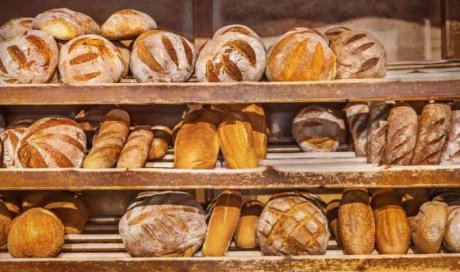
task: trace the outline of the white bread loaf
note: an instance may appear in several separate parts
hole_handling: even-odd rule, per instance
[[[441,164],[460,164],[460,110],[452,111],[451,116],[450,131],[448,135],[448,139],[441,158]]]
[[[393,106],[395,102],[380,101],[378,102],[372,102],[370,106],[370,110],[368,122],[367,149],[367,154],[368,162],[371,163],[379,164],[381,160],[384,151],[384,147],[386,142],[386,133],[387,129],[388,117]]]
[[[132,132],[131,132],[120,154],[117,164],[117,168],[140,168],[144,167],[147,160],[148,155],[154,135],[150,127],[146,126],[139,126]]]
[[[133,38],[149,30],[154,29],[158,26],[157,25],[153,18],[147,14],[136,10],[130,9],[124,9],[115,12],[110,16],[102,26],[101,29],[102,36],[103,36],[111,40],[117,40],[128,39]]]
[[[0,27],[0,41],[3,41],[11,39],[25,35],[28,30],[32,28],[32,22],[33,18],[23,17],[19,18],[15,18],[10,20],[4,24]]]

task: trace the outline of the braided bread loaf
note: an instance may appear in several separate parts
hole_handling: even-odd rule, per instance
[[[258,81],[262,77],[266,63],[266,53],[265,48],[258,35],[253,31],[247,27],[242,25],[229,25],[218,30],[210,41],[204,45],[199,55],[196,65],[196,76],[199,81],[213,82],[226,81]]]
[[[156,22],[147,14],[136,10],[130,9],[124,9],[116,12],[111,15],[101,27],[101,31],[103,36],[111,40],[120,40],[133,38],[151,29],[155,29],[157,26]]]
[[[30,30],[25,36],[15,38],[0,44],[0,85],[7,83],[44,83],[50,80],[55,71],[58,61],[58,47],[54,39],[46,33],[41,31]]]
[[[22,18],[18,18],[12,19],[10,20],[0,27],[0,41],[8,40],[11,39],[25,35],[27,31],[31,29],[32,27],[32,22],[33,18],[21,17]]]
[[[73,39],[67,43],[61,48],[59,62],[59,70],[63,83],[109,83],[118,82],[123,74],[125,67],[121,54],[111,42],[101,36],[93,35],[86,35]]]
[[[131,62],[130,66],[134,77],[140,82],[180,82],[187,81],[192,75],[196,59],[195,47],[188,40],[183,37],[170,32],[152,30],[141,35],[135,42],[131,56]]]

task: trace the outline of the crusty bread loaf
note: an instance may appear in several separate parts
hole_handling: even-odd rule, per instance
[[[237,247],[247,249],[256,248],[258,245],[256,234],[257,232],[257,224],[261,213],[265,204],[257,200],[249,200],[244,203],[241,209],[241,213],[235,233],[234,238]]]
[[[449,206],[448,210],[449,212],[444,239],[444,244],[453,252],[459,253],[460,251],[460,207],[457,202],[455,206]]]
[[[101,124],[98,135],[93,139],[93,146],[83,162],[83,168],[110,168],[115,166],[118,160],[121,151],[127,139],[129,131],[130,119],[129,115],[126,111],[119,109],[114,109],[107,114],[103,123]]]
[[[451,109],[449,105],[445,104],[429,104],[424,106],[423,110],[420,116],[420,122],[417,137],[417,141],[411,162],[411,164],[416,165],[432,164],[436,165],[440,163],[442,152],[446,142],[450,128],[451,114]]]
[[[196,76],[199,81],[213,82],[236,81],[258,81],[263,75],[266,63],[266,53],[265,48],[260,38],[254,31],[247,27],[242,25],[229,25],[218,30],[214,35],[212,39],[205,44],[201,50],[196,63]]]
[[[263,253],[267,255],[321,255],[326,253],[327,246],[330,236],[327,219],[324,213],[324,204],[315,196],[307,193],[294,192],[290,193],[283,193],[272,196],[269,201],[265,206],[259,220],[257,230],[257,235],[260,247]]]
[[[43,208],[52,212],[62,221],[66,234],[75,234],[82,233],[87,222],[89,216],[89,212],[86,204],[81,196],[70,193],[59,192],[50,195],[45,201]]]
[[[342,247],[342,243],[338,234],[338,210],[340,206],[340,200],[336,199],[330,201],[327,206],[326,209],[326,215],[329,223],[328,225],[331,233],[335,239],[337,243],[337,245],[340,249]]]
[[[87,34],[100,34],[100,27],[95,21],[88,16],[82,13],[73,11],[66,8],[60,8],[58,9],[52,9],[44,12],[37,15],[33,21],[33,28],[47,32],[55,38],[61,40],[70,40],[76,37]]]
[[[26,35],[14,38],[0,44],[0,85],[5,84],[32,83],[45,83],[49,81],[53,75],[56,69],[58,61],[58,47],[53,37],[42,31],[29,30]]]
[[[112,44],[114,44],[120,54],[121,58],[123,62],[123,70],[121,78],[126,78],[129,73],[130,69],[130,64],[131,52],[129,48],[122,43],[120,42],[115,42]]]
[[[367,125],[369,117],[369,107],[367,103],[349,103],[345,109],[347,120],[348,126],[352,136],[354,149],[357,157],[363,157],[367,156],[367,138],[368,130]]]
[[[350,31],[350,29],[345,27],[335,27],[330,29],[325,32],[325,35],[329,42],[329,44],[342,33],[346,31]]]
[[[307,28],[296,28],[280,36],[282,37],[272,46],[268,53],[267,61],[266,74],[267,78],[271,81],[296,81],[319,80],[330,80],[335,78],[336,70],[336,56],[329,47],[326,39],[322,35],[315,31]]]
[[[0,42],[3,41],[12,39],[18,37],[20,37],[26,34],[26,32],[32,28],[32,22],[33,18],[23,17],[19,18],[15,18],[10,20],[4,24],[0,27]]]
[[[391,111],[388,120],[386,138],[386,142],[382,159],[380,164],[391,165],[410,165],[411,160],[416,143],[418,124],[418,118],[414,109],[406,105],[400,105],[394,107]]]
[[[185,117],[174,142],[174,167],[179,168],[206,169],[211,169],[215,167],[220,147],[217,133],[218,127],[221,121],[221,113],[219,112],[203,108],[203,109],[191,111]]]
[[[339,145],[343,140],[346,134],[345,129],[345,122],[338,112],[337,112],[332,109],[316,105],[309,105],[301,110],[297,115],[293,121],[292,130],[292,134],[303,151],[307,152],[320,151],[336,151]]]
[[[240,216],[241,209],[243,202],[241,193],[234,190],[224,190],[217,198],[210,209],[210,216],[205,240],[203,245],[202,252],[203,256],[225,256],[236,229]]]
[[[244,113],[251,125],[253,133],[254,146],[256,154],[258,159],[265,159],[266,157],[269,132],[269,128],[267,126],[267,120],[264,109],[262,105],[256,104],[243,105],[237,105],[237,109]]]
[[[148,157],[149,160],[154,160],[163,159],[163,158],[166,154],[169,144],[171,141],[172,136],[172,132],[168,127],[162,126],[153,126],[152,129],[154,136],[149,152]]]
[[[98,106],[93,106],[86,108],[81,109],[79,112],[75,112],[74,119],[85,133],[87,138],[88,148],[92,146],[93,139],[95,134],[100,125],[104,120],[106,114],[111,110],[116,107],[112,105],[100,105]]]
[[[447,142],[444,149],[441,160],[441,164],[460,164],[460,110],[456,110],[451,112],[450,130],[448,136]]]
[[[15,167],[22,168],[62,168],[81,167],[86,149],[86,137],[84,133],[76,122],[67,118],[61,117],[47,117],[38,120],[30,126],[24,131],[16,149],[14,161]]]
[[[153,133],[149,126],[139,126],[132,132],[131,132],[120,154],[117,164],[117,168],[140,168],[144,167],[147,160],[148,155],[152,142],[154,134]]]
[[[4,202],[0,199],[0,245],[4,245],[7,241],[8,233],[13,219],[13,215],[8,209]]]
[[[394,104],[393,102],[388,102],[380,101],[378,102],[372,102],[370,106],[370,110],[368,122],[367,134],[367,157],[369,163],[379,164],[384,152],[384,148],[386,141],[387,123],[390,112]]]
[[[136,10],[130,9],[125,9],[114,12],[105,22],[101,28],[101,32],[103,36],[111,40],[124,40],[128,39],[133,38],[151,29],[155,29],[157,25],[153,18],[147,14]]]
[[[183,82],[188,80],[191,76],[193,72],[196,59],[196,54],[194,46],[188,40],[183,37],[170,32],[154,30],[143,34],[136,41],[132,51],[130,67],[135,79],[140,82]]]
[[[15,128],[11,128],[7,129],[1,133],[1,139],[3,150],[3,166],[7,168],[13,168],[15,164],[14,162],[15,156],[15,154],[19,141],[22,137],[22,135],[26,129],[26,127],[19,127]]]
[[[77,84],[88,83],[111,83],[120,81],[125,69],[125,64],[119,51],[109,40],[97,35],[84,35],[71,40],[64,45],[60,50],[59,63],[59,69],[61,80],[65,83],[73,83]]]
[[[121,219],[119,225],[119,232],[127,251],[133,256],[138,257],[171,256],[192,256],[202,244],[206,234],[206,222],[205,213],[199,203],[189,193],[165,191],[167,192],[154,192],[140,199],[131,206],[128,211]]]
[[[365,254],[371,254],[374,249],[375,241],[375,225],[374,218],[367,190],[363,189],[346,189],[343,194],[338,212],[338,233],[346,254],[354,255]]]

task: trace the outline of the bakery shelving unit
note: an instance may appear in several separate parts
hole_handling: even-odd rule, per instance
[[[9,109],[17,107],[21,109],[39,106],[52,112],[59,107],[111,104],[133,107],[164,105],[174,107],[179,105],[199,103],[211,104],[232,103],[296,104],[313,102],[342,103],[349,101],[401,100],[407,101],[460,100],[460,60],[459,26],[460,10],[454,0],[407,1],[402,3],[397,0],[382,1],[376,9],[371,9],[367,2],[353,1],[353,11],[344,3],[343,11],[334,9],[338,0],[333,0],[311,7],[309,3],[293,1],[294,10],[314,19],[324,15],[324,11],[336,10],[339,15],[330,15],[332,19],[324,24],[348,19],[348,12],[366,19],[348,22],[353,25],[365,24],[379,32],[379,20],[391,30],[386,38],[393,39],[391,35],[399,26],[408,35],[412,31],[410,38],[398,41],[390,53],[398,59],[423,59],[419,61],[399,61],[390,64],[388,76],[384,79],[342,80],[311,82],[199,83],[192,80],[186,83],[138,84],[130,78],[118,84],[89,85],[79,86],[54,83],[39,85],[1,86],[0,91],[0,106]],[[163,161],[149,162],[144,169],[107,169],[99,170],[77,169],[0,169],[0,191],[59,190],[91,191],[116,190],[120,191],[155,190],[236,189],[265,191],[288,189],[310,189],[335,192],[339,189],[351,187],[379,188],[383,187],[404,188],[425,187],[460,188],[460,166],[415,166],[393,167],[371,165],[347,151],[325,154],[302,153],[292,140],[286,142],[275,140],[270,143],[267,157],[259,168],[244,170],[227,170],[222,159],[213,170],[186,170],[172,169],[173,154],[171,149]],[[55,259],[12,259],[4,247],[0,249],[0,271],[211,271],[215,270],[236,271],[454,271],[460,270],[460,254],[443,252],[436,254],[420,255],[410,252],[405,255],[384,255],[348,256],[343,254],[334,241],[329,242],[326,256],[263,256],[259,250],[241,250],[232,245],[226,257],[200,257],[200,253],[190,258],[131,258],[124,248],[117,229],[119,216],[105,216],[91,217],[83,234],[67,235],[63,252]],[[283,6],[284,16],[267,15],[266,24],[257,24],[264,11],[259,14],[251,10],[254,18],[245,17],[245,8],[282,5],[284,1],[259,0],[255,1],[235,1],[245,7],[239,7],[229,0],[159,1],[150,0],[126,1],[105,0],[101,1],[84,0],[76,1],[27,1],[19,8],[15,0],[2,0],[0,6],[8,11],[0,14],[0,21],[13,17],[30,16],[50,8],[64,6],[87,13],[100,22],[111,12],[128,6],[156,15],[159,22],[201,44],[219,25],[240,22],[256,27],[256,32],[266,28],[267,36],[272,36],[296,25],[314,25],[312,21],[290,18],[289,7]],[[378,18],[374,21],[367,19],[371,15],[393,18],[394,22]],[[227,16],[213,17],[229,8]],[[183,20],[172,20],[177,16],[167,16],[173,12]],[[404,20],[423,26],[405,25]],[[401,44],[405,46],[401,53],[396,49]],[[307,11],[319,9],[316,15]],[[431,43],[439,42],[439,48]],[[431,62],[425,59],[440,59]],[[321,1],[308,1],[317,4]]]

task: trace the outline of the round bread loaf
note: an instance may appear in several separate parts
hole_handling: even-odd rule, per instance
[[[19,18],[15,18],[10,20],[4,24],[0,27],[0,41],[3,41],[11,39],[18,37],[20,37],[26,34],[26,32],[32,28],[32,22],[33,18],[23,17]]]
[[[260,216],[257,229],[257,235],[260,247],[263,253],[267,255],[318,255],[325,254],[330,235],[328,227],[328,223],[322,207],[323,203],[313,195],[307,193],[293,192],[291,193],[283,193],[275,195],[267,202]]]
[[[344,31],[332,39],[330,46],[336,55],[337,57],[337,73],[336,78],[344,79],[349,78],[381,78],[385,76],[387,68],[386,52],[382,44],[373,36],[369,33],[362,31],[350,30],[352,31]]]
[[[195,47],[188,40],[183,37],[170,32],[153,30],[142,35],[135,42],[131,56],[131,71],[138,82],[180,82],[187,81],[192,75],[196,59]]]
[[[8,208],[2,200],[0,200],[0,245],[6,244],[7,240],[8,234],[13,217],[13,215],[8,209]]]
[[[47,117],[39,120],[26,129],[19,142],[15,155],[15,167],[22,168],[60,168],[81,167],[86,149],[86,138],[85,134],[78,124],[72,120],[62,117]]]
[[[257,235],[257,226],[260,215],[265,205],[261,202],[256,200],[251,200],[245,202],[242,207],[241,213],[235,233],[235,237],[234,239],[237,247],[241,248],[250,249],[258,247]]]
[[[293,121],[292,130],[292,134],[303,151],[308,152],[332,152],[336,151],[340,143],[343,143],[346,135],[345,122],[338,112],[332,109],[310,104],[299,112]]]
[[[335,78],[336,68],[336,56],[329,47],[326,39],[322,35],[315,31],[307,28],[296,28],[280,36],[282,37],[272,46],[268,53],[266,73],[267,78],[271,81],[297,81],[320,80],[331,80]]]
[[[260,80],[264,72],[266,63],[266,50],[258,35],[248,27],[241,25],[229,25],[218,30],[214,35],[212,39],[205,44],[200,52],[196,65],[196,76],[199,81],[212,82],[237,81],[256,81]]]
[[[0,44],[0,85],[4,84],[33,83],[45,83],[49,81],[55,72],[58,61],[58,47],[53,37],[42,31],[29,30],[26,35],[14,38]]]
[[[189,193],[165,191],[167,192],[154,192],[149,195],[145,195],[136,202],[130,206],[129,210],[121,219],[119,225],[119,232],[125,246],[130,255],[137,257],[172,256],[193,256],[196,251],[202,244],[206,234],[206,223],[205,212],[197,201]]]
[[[89,212],[84,201],[81,196],[76,195],[71,193],[65,193],[60,193],[51,195],[44,206],[44,208],[52,212],[59,217],[63,224],[64,225],[65,233],[70,234],[75,234],[82,233],[83,231],[89,216]]]
[[[136,10],[130,9],[124,9],[115,12],[108,18],[101,28],[101,32],[103,36],[111,40],[123,40],[133,38],[151,29],[155,29],[157,25],[153,18],[147,14]]]
[[[342,33],[346,31],[350,31],[350,29],[345,27],[335,27],[326,31],[325,34],[326,37],[330,44],[337,36],[338,36]]]
[[[64,244],[64,227],[59,218],[50,211],[40,208],[34,208],[25,212],[13,220],[8,237],[8,250],[11,255],[16,258],[43,258],[56,257],[60,252]]]
[[[66,8],[60,8],[58,9],[52,9],[44,12],[37,15],[33,21],[33,29],[39,29],[48,33],[58,40],[70,40],[78,36],[89,34],[100,34],[100,27],[92,18],[82,13],[73,11]]]

